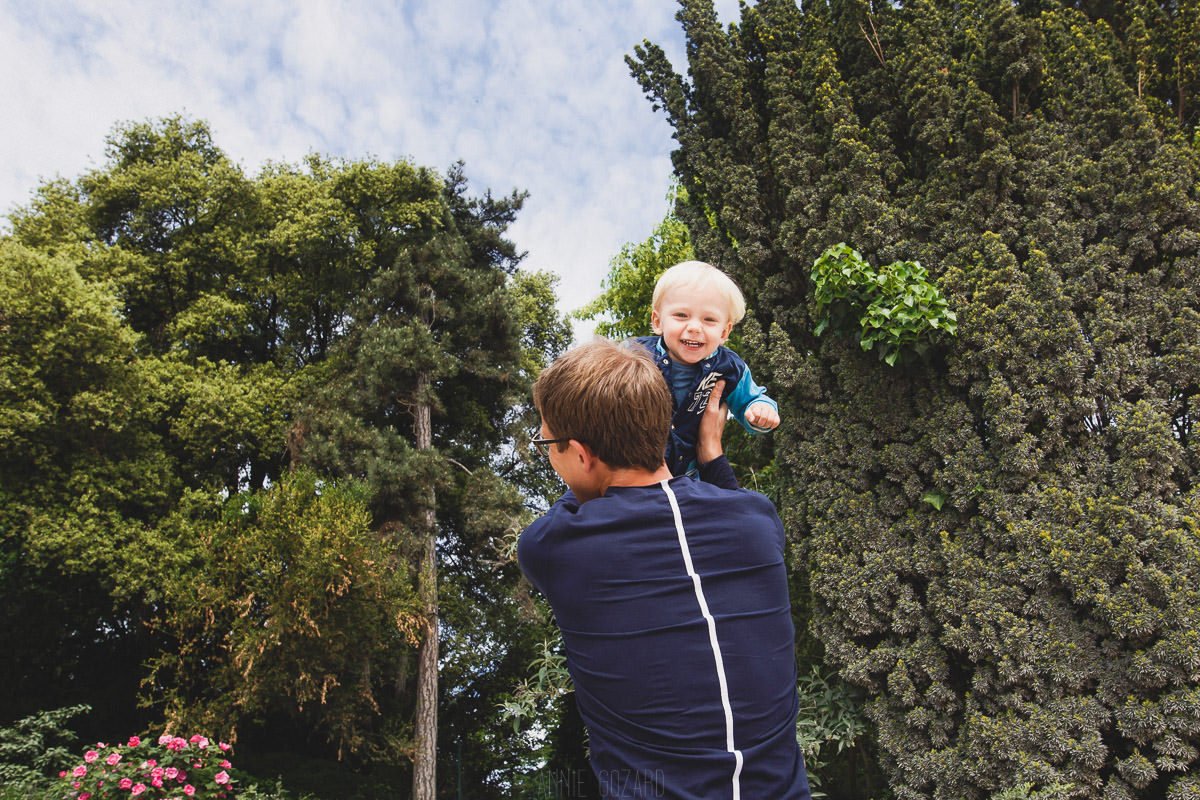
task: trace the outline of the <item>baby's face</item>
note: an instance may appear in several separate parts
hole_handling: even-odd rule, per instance
[[[660,299],[659,306],[652,311],[652,328],[655,333],[661,335],[670,356],[674,361],[685,364],[695,364],[705,359],[727,340],[733,326],[726,297],[713,287],[694,288],[678,288],[667,292]]]

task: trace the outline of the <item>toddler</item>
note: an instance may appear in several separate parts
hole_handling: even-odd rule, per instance
[[[638,337],[636,341],[651,352],[673,396],[674,410],[671,433],[666,452],[666,462],[673,475],[696,475],[695,450],[699,422],[715,383],[725,380],[723,397],[732,415],[751,433],[764,433],[774,429],[780,422],[777,403],[767,395],[764,388],[754,383],[748,366],[735,352],[723,346],[733,327],[745,316],[745,299],[735,283],[723,271],[703,262],[689,261],[672,266],[659,278],[653,294],[651,323],[655,336]]]

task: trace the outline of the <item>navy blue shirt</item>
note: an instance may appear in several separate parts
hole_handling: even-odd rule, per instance
[[[797,695],[793,629],[787,588],[783,527],[769,499],[751,491],[726,489],[684,477],[644,487],[610,487],[604,495],[581,505],[570,491],[519,537],[518,556],[525,575],[549,600],[561,630],[580,712],[589,732],[591,759],[605,797],[710,800],[718,798],[797,800],[810,797],[803,761],[796,740]]]

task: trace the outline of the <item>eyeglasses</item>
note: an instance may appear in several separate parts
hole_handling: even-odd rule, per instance
[[[539,451],[545,457],[549,458],[549,445],[553,444],[566,443],[572,440],[573,437],[553,438],[544,438],[539,436],[532,439],[531,442]]]

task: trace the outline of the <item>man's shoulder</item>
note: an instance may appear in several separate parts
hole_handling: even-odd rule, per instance
[[[748,548],[747,553],[781,552],[786,538],[784,527],[773,503],[765,496],[744,488],[728,489],[689,478],[681,478],[677,487],[675,482],[678,506],[686,528],[698,534],[716,533],[723,537],[734,534],[741,547]]]
[[[524,528],[518,539],[518,551],[543,538],[554,530],[568,526],[579,510],[581,505],[569,490],[544,513]]]
[[[776,514],[775,506],[769,498],[755,491],[744,488],[726,488],[693,478],[679,478],[672,481],[672,487],[676,492],[689,496],[697,502],[705,503],[736,504],[738,511],[759,512]]]
[[[658,484],[644,487],[626,487],[618,494],[610,493],[581,504],[569,490],[543,514],[527,526],[521,534],[520,541],[535,541],[580,527],[592,527],[614,518],[623,518],[630,513],[630,506],[636,507],[652,498],[656,494],[661,495]]]
[[[543,514],[523,529],[518,538],[516,552],[518,562],[523,572],[540,590],[545,591],[544,580],[547,574],[550,555],[556,547],[554,542],[561,540],[563,534],[570,530],[580,507],[580,505],[569,490]]]

